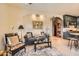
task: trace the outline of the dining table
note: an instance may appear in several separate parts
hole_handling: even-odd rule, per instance
[[[79,40],[79,32],[70,32],[70,35],[74,35],[72,36],[78,40]]]
[[[70,32],[71,35],[79,36],[79,33],[75,32]]]

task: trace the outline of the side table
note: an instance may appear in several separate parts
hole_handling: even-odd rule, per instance
[[[0,56],[6,56],[6,51],[0,50]]]

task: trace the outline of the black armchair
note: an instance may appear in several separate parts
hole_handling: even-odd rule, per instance
[[[7,56],[9,54],[13,56],[14,55],[22,49],[24,48],[26,53],[26,49],[25,44],[19,41],[19,37],[18,34],[14,33],[7,33],[9,34],[5,34],[5,39],[6,45],[5,43],[5,48],[7,52]]]

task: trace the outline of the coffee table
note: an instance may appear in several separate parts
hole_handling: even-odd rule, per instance
[[[34,50],[36,53],[37,45],[42,44],[48,44],[48,46],[46,46],[51,48],[51,43],[48,38],[48,41],[41,41],[40,36],[37,38],[36,39],[38,40],[34,41]]]

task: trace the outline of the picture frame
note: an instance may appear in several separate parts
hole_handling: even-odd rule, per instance
[[[33,27],[33,29],[43,29],[43,21],[32,21]]]

